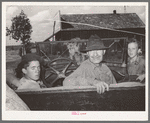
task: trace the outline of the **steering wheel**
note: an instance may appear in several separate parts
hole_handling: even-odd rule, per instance
[[[78,66],[74,61],[68,58],[59,58],[55,59],[49,62],[48,64],[48,68],[45,68],[45,70],[43,70],[41,74],[42,74],[42,79],[44,84],[48,87],[53,87],[58,85],[56,85],[59,79],[60,81],[61,79],[61,86],[62,84],[62,79],[63,79],[67,76],[71,74]]]

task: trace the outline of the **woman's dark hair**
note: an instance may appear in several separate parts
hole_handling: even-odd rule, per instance
[[[28,54],[23,56],[21,61],[18,65],[16,69],[15,70],[17,79],[18,78],[22,78],[24,74],[23,75],[22,69],[25,68],[25,69],[30,65],[28,64],[32,61],[39,61],[41,67],[42,64],[43,66],[43,59],[41,59],[41,57],[37,55],[30,53],[32,54]]]
[[[30,64],[31,61],[21,61],[18,65],[16,69],[15,68],[16,76],[17,78],[21,79],[24,75],[24,73],[22,71],[23,68],[27,69],[27,68]],[[34,61],[39,61],[35,59],[36,60],[31,60]]]

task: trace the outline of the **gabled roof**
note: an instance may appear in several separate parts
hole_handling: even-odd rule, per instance
[[[145,25],[136,13],[115,13],[111,14],[75,14],[65,15],[61,15],[61,20],[67,22],[74,22],[69,24],[67,23],[63,23],[62,21],[62,30],[80,30],[87,29],[85,30],[97,29],[101,29],[99,28],[100,27],[106,28],[117,29],[134,28],[145,28]],[[93,26],[88,26],[90,25],[95,25]],[[75,23],[79,23],[80,24],[75,24]],[[82,25],[82,23],[84,24],[86,25]],[[95,26],[99,26],[99,27],[97,27]]]

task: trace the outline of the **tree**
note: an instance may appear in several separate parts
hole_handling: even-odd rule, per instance
[[[6,28],[6,36],[9,36],[11,33],[10,29],[7,27]]]
[[[21,12],[18,16],[14,17],[13,17],[11,21],[12,21],[12,26],[11,24],[10,30],[7,26],[6,29],[6,36],[11,35],[13,39],[15,39],[17,42],[18,40],[22,41],[23,46],[25,49],[25,45],[28,45],[29,44],[31,39],[32,27],[30,23],[30,21],[26,14],[25,14],[23,10],[21,10]]]

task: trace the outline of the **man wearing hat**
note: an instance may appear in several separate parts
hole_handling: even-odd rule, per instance
[[[63,86],[96,86],[97,88],[97,92],[100,93],[104,93],[106,89],[108,92],[109,88],[108,84],[112,84],[116,83],[116,81],[111,71],[105,64],[101,63],[103,59],[103,55],[105,54],[106,49],[108,49],[108,47],[105,47],[102,40],[96,35],[90,37],[88,42],[87,43],[87,47],[86,49],[81,51],[82,52],[87,53],[87,54],[89,58],[83,62],[82,63],[72,74],[65,78],[65,79],[63,82]]]

